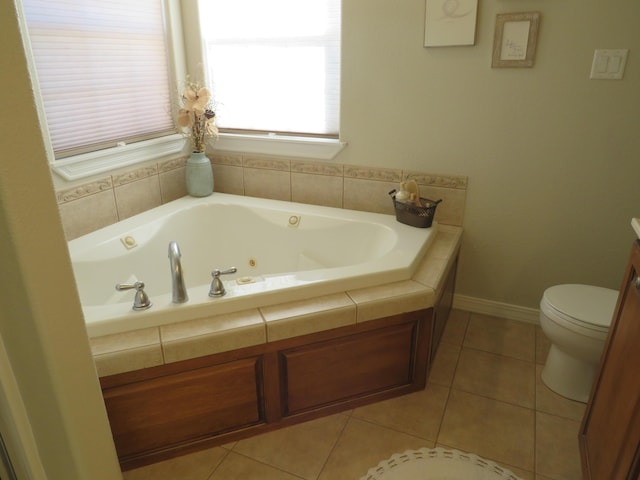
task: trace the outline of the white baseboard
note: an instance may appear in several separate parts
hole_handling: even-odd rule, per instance
[[[537,324],[539,323],[539,310],[531,308],[514,305],[473,297],[455,294],[453,301],[453,308],[470,312],[494,316],[507,319]]]

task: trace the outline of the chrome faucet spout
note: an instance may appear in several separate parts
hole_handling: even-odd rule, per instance
[[[171,269],[172,291],[172,303],[184,303],[188,300],[188,296],[183,273],[181,261],[181,253],[177,241],[173,241],[169,243],[168,253]]]

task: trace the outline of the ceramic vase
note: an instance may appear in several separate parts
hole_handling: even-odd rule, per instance
[[[212,167],[210,161],[204,152],[193,152],[186,162],[186,187],[189,195],[197,197],[204,197],[212,194],[214,184]]]

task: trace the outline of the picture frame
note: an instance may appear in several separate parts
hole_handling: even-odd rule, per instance
[[[522,12],[520,13],[509,13],[497,14],[496,18],[492,62],[492,68],[516,68],[520,67],[529,68],[533,67],[535,58],[540,20],[540,12]]]
[[[425,0],[425,26],[424,47],[471,46],[475,44],[475,39],[478,4],[478,0]]]

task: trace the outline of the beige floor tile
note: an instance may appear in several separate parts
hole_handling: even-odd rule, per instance
[[[452,389],[447,404],[438,442],[462,450],[472,452],[480,456],[530,471],[534,469],[534,411],[526,408]]]
[[[462,345],[468,325],[470,314],[464,311],[452,309],[440,341],[457,345]]]
[[[582,421],[586,408],[587,404],[568,399],[554,392],[545,385],[541,379],[542,365],[536,365],[536,410],[542,412],[578,421]]]
[[[290,474],[241,455],[230,452],[212,476],[207,480],[299,480],[299,477]],[[184,477],[176,476],[174,480],[178,479],[183,480]]]
[[[217,447],[190,454],[136,469],[128,471],[123,473],[123,480],[174,480],[179,478],[181,480],[208,480],[212,473],[225,457],[229,453],[224,449]]]
[[[463,346],[516,358],[527,361],[534,362],[535,356],[535,326],[532,324],[477,314],[471,314]]]
[[[448,387],[452,384],[457,364],[461,349],[459,345],[441,342],[439,346],[429,373],[428,382]]]
[[[536,363],[541,364],[545,364],[546,360],[551,344],[551,343],[544,333],[540,326],[536,326]]]
[[[427,388],[421,391],[362,407],[355,410],[353,416],[367,421],[425,439],[435,441],[437,437],[449,392],[448,388],[434,384],[429,384]]]
[[[458,389],[510,403],[529,408],[535,408],[535,364],[514,358],[467,348],[463,348],[459,360],[453,383],[453,387]]]
[[[536,415],[536,473],[548,477],[553,480],[578,480],[582,479],[578,439],[578,434],[581,422],[539,412]]]
[[[348,419],[346,415],[338,414],[296,425],[283,429],[239,441],[233,451],[258,461],[310,480],[315,480],[336,442]]]
[[[433,442],[427,441],[351,417],[338,443],[331,454],[318,480],[357,480],[367,473],[370,468],[377,466],[379,462],[386,460],[394,454],[409,450],[434,447]]]

